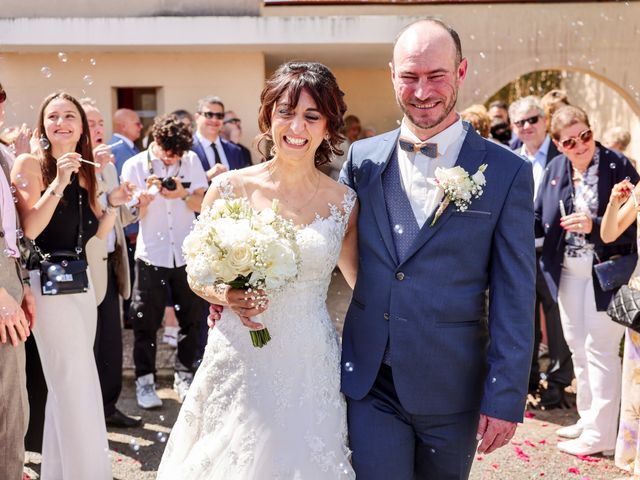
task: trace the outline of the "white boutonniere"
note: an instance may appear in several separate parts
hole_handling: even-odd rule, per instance
[[[459,166],[452,167],[447,169],[438,167],[435,171],[435,178],[431,182],[442,189],[444,193],[444,197],[438,208],[430,225],[433,226],[450,203],[453,202],[457,210],[462,212],[467,210],[473,198],[479,198],[483,193],[483,186],[487,183],[483,172],[487,169],[487,164],[482,164],[476,173],[471,175]]]

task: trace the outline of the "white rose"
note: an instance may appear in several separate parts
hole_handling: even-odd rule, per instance
[[[228,253],[228,262],[229,268],[234,270],[239,275],[247,276],[252,271],[253,259],[250,245],[246,243],[235,243],[230,249]]]
[[[200,248],[202,241],[201,237],[192,231],[191,233],[187,235],[183,242],[182,249],[185,256],[193,255],[197,253]]]
[[[215,273],[212,269],[212,264],[205,254],[199,254],[194,257],[187,260],[186,270],[189,276],[196,280],[197,283],[206,284],[212,284],[216,279]]]
[[[276,216],[276,214],[273,209],[269,208],[266,208],[259,212],[258,216],[264,225],[270,225],[275,220]]]
[[[278,288],[295,276],[297,272],[297,266],[295,253],[286,241],[274,241],[265,248],[264,256],[267,265],[266,272],[266,276],[265,280],[267,289],[274,289]]]
[[[237,271],[232,268],[227,258],[220,260],[214,264],[214,270],[217,278],[225,283],[231,282],[237,278]]]
[[[485,177],[482,171],[479,170],[471,177],[475,184],[482,186],[485,185],[486,181]]]

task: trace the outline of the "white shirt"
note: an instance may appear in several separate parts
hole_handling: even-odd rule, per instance
[[[182,252],[182,244],[185,238],[192,228],[195,217],[195,212],[188,208],[185,201],[181,199],[167,199],[158,193],[147,207],[146,215],[140,220],[139,233],[134,257],[158,267],[172,268],[186,265]],[[200,189],[206,189],[208,185],[207,178],[200,161],[196,154],[191,151],[185,153],[180,161],[174,165],[167,166],[148,149],[128,159],[123,165],[122,178],[136,185],[141,189],[146,190],[146,180],[151,174],[149,167],[149,162],[154,174],[161,178],[166,177],[177,177],[183,182],[191,182],[189,188],[185,187],[190,193]]]
[[[435,171],[436,167],[449,168],[454,166],[467,133],[463,128],[462,121],[459,117],[458,120],[446,129],[427,140],[438,144],[438,156],[434,159],[426,156],[419,152],[406,152],[397,145],[397,154],[402,184],[417,222],[421,228],[444,196],[442,190],[431,182],[435,177]],[[424,142],[411,132],[403,120],[400,131],[400,136],[414,143],[420,143]]]
[[[128,138],[118,133],[114,133],[113,136],[116,137],[117,137],[122,140],[132,149],[134,148],[134,142]]]
[[[17,246],[16,213],[15,205],[9,181],[0,169],[0,204],[2,223],[2,228],[4,232],[4,242],[0,241],[0,248],[4,249],[6,246],[8,256],[16,257],[20,256],[19,251]],[[11,169],[14,159],[13,153],[0,142],[0,155],[3,155]],[[6,253],[0,252],[1,255]]]
[[[203,137],[199,132],[196,132],[196,136],[197,140],[200,144],[204,151],[208,161],[211,168],[215,165],[215,155],[212,148],[211,144],[215,143],[218,152],[220,157],[221,162],[227,169],[231,169],[229,163],[225,153],[219,135],[214,142],[212,142]]]

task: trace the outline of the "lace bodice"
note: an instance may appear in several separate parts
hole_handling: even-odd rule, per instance
[[[250,478],[255,479],[307,480],[354,479],[355,475],[348,461],[346,406],[340,391],[340,342],[326,307],[326,295],[332,272],[337,262],[348,221],[356,199],[355,192],[348,188],[340,205],[329,205],[329,216],[318,215],[308,224],[298,227],[297,240],[302,258],[297,280],[270,298],[267,310],[253,319],[268,326],[272,340],[262,348],[253,348],[248,331],[231,310],[226,309],[210,333],[204,358],[192,385],[166,449],[158,476],[160,480],[176,478],[205,480]],[[223,198],[230,199],[236,196],[233,185],[223,176],[213,180]]]

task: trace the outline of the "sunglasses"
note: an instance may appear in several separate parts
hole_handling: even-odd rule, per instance
[[[207,111],[208,112],[198,112],[206,118],[211,119],[215,118],[219,120],[223,120],[224,118],[224,113]]]
[[[577,144],[577,140],[579,140],[583,143],[587,143],[593,139],[593,133],[591,129],[586,129],[578,134],[577,136],[566,139],[559,142],[560,146],[565,150],[571,150],[575,148]]]
[[[512,122],[519,128],[523,128],[525,124],[526,123],[530,123],[528,124],[533,125],[537,124],[540,118],[540,115],[537,115],[517,121]]]
[[[0,87],[0,103],[2,103],[6,101],[7,97],[6,91]]]
[[[228,119],[223,122],[225,125],[228,124],[240,124],[241,122],[242,121],[238,118],[231,118],[229,119]]]

